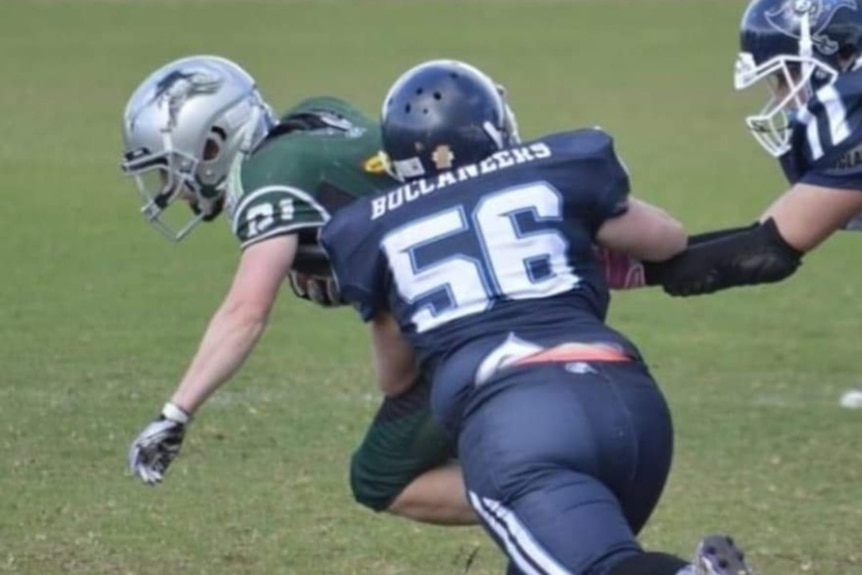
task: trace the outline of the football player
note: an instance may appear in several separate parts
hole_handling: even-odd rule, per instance
[[[378,155],[381,148],[379,125],[345,101],[328,97],[306,99],[278,120],[260,94],[252,77],[235,63],[217,56],[196,56],[173,61],[151,74],[133,93],[122,117],[125,149],[121,168],[133,178],[144,199],[142,214],[161,232],[178,242],[203,222],[213,221],[224,210],[242,249],[232,286],[209,323],[197,351],[169,401],[132,443],[128,457],[132,472],[147,484],[159,483],[178,452],[192,417],[211,394],[238,370],[262,334],[283,280],[288,276],[297,295],[328,306],[340,303],[317,243],[318,230],[337,208],[393,184]],[[351,462],[350,477],[354,497],[365,506],[433,523],[453,524],[476,523],[474,514],[464,498],[459,470],[447,463],[450,458],[449,442],[430,418],[427,383],[410,371],[381,370],[381,388],[387,396]]]
[[[378,352],[397,365],[416,366],[432,378],[431,402],[436,417],[456,440],[470,502],[484,527],[509,558],[509,575],[745,575],[751,572],[730,537],[708,536],[698,546],[692,563],[666,553],[644,551],[635,539],[658,501],[671,467],[673,432],[667,404],[634,343],[604,323],[610,297],[593,249],[594,244],[646,261],[665,262],[687,246],[683,226],[661,210],[629,195],[629,174],[615,152],[613,138],[599,128],[562,132],[521,144],[506,128],[506,104],[486,74],[465,63],[437,60],[410,69],[395,82],[384,101],[382,115],[383,148],[401,184],[384,194],[358,200],[337,212],[322,230],[321,241],[329,256],[342,296],[354,304],[371,327]]]
[[[705,234],[681,256],[662,266],[646,266],[647,283],[660,283],[673,295],[706,294],[731,287],[779,281],[795,273],[803,257],[840,229],[859,229],[862,210],[862,17],[862,9],[857,0],[751,0],[741,22],[741,50],[735,66],[735,87],[740,90],[765,83],[772,94],[761,112],[745,119],[756,141],[779,162],[791,187],[768,207],[755,225]],[[846,393],[841,403],[848,407],[862,407],[862,388]]]

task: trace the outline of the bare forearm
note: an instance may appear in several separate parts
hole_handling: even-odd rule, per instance
[[[644,209],[655,223],[647,228],[651,232],[646,241],[640,242],[635,246],[635,250],[642,260],[649,261],[663,261],[685,250],[687,238],[683,225],[663,210],[655,206],[641,202]]]
[[[217,388],[227,381],[242,365],[262,333],[266,322],[265,318],[246,314],[236,310],[227,310],[216,315],[212,320],[193,360],[171,400],[175,404],[189,413],[195,412]]]
[[[858,190],[834,189],[802,184],[797,184],[774,202],[761,217],[762,222],[773,219],[784,241],[798,251],[805,253],[813,250],[836,231],[842,228],[847,221],[862,212],[862,193]]]
[[[599,229],[596,236],[596,241],[599,245],[643,261],[662,261],[672,257],[685,249],[687,240],[685,230],[681,224],[661,209],[639,200],[632,198],[626,213],[606,221]]]

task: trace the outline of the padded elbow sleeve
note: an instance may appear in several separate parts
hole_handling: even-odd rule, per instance
[[[682,254],[666,262],[649,266],[646,270],[648,283],[661,284],[667,293],[677,296],[685,296],[706,294],[732,287],[778,282],[792,275],[801,263],[802,252],[794,248],[783,239],[774,221],[770,219],[761,224],[692,245]]]

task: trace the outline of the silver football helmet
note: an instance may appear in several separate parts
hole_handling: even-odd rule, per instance
[[[145,201],[141,211],[148,221],[169,238],[179,242],[200,222],[213,220],[222,211],[228,174],[235,161],[256,146],[276,123],[271,108],[264,102],[253,78],[236,63],[217,56],[193,56],[171,62],[151,74],[134,92],[126,106],[123,118],[124,153],[121,169],[134,180]],[[172,209],[169,219],[166,210],[178,198],[191,207],[192,215],[177,219]]]

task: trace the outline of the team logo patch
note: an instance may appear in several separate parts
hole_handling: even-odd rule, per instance
[[[765,13],[765,17],[771,26],[789,36],[799,39],[800,18],[807,13],[809,17],[812,41],[818,50],[825,55],[831,55],[836,53],[839,47],[837,42],[824,33],[838,10],[845,8],[858,10],[857,0],[796,0],[786,2],[775,9]]]
[[[388,158],[387,160],[385,153],[382,151],[367,159],[363,164],[363,169],[366,173],[375,174],[384,174],[387,170]]]
[[[455,157],[451,149],[448,145],[439,145],[432,154],[431,158],[436,168],[441,171],[451,169],[452,167],[452,163]]]

